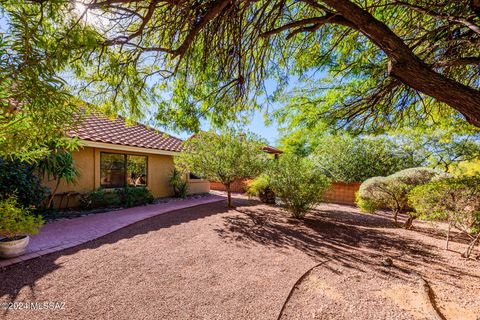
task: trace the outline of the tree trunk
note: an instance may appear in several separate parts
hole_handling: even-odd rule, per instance
[[[408,86],[449,105],[464,115],[467,121],[480,128],[480,91],[464,85],[438,73],[430,66],[417,57],[407,45],[388,27],[382,22],[376,19],[369,13],[357,5],[348,0],[323,0],[324,3],[333,8],[345,18],[354,24],[356,29],[367,37],[385,53],[389,59],[389,71],[390,75],[398,79]]]
[[[471,241],[465,251],[462,255],[465,258],[469,258],[477,242],[479,241],[480,237],[480,231],[475,238]]]
[[[415,217],[409,216],[408,220],[405,223],[403,227],[404,227],[404,229],[410,230],[413,224],[413,221],[417,218]]]
[[[449,245],[450,235],[452,223],[453,222],[449,221],[447,233],[446,243],[445,246],[445,250],[448,250],[449,249]]]
[[[228,208],[232,208],[233,207],[231,203],[231,188],[230,183],[229,183],[225,185],[227,192],[227,204]]]
[[[393,214],[394,222],[397,227],[399,226],[398,221],[398,213],[400,213],[396,210],[394,210]]]
[[[53,204],[53,201],[59,186],[61,181],[59,180],[61,179],[58,179],[55,187],[54,190],[53,190],[48,203],[47,208],[51,208]]]

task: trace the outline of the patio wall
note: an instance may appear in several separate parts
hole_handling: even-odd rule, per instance
[[[333,203],[351,205],[355,205],[355,194],[358,190],[361,184],[362,183],[344,183],[334,182],[327,191],[324,196],[324,201]]]
[[[355,194],[358,190],[361,184],[362,183],[346,183],[334,182],[325,194],[324,199],[325,202],[350,205],[355,205]],[[231,184],[231,191],[235,193],[245,193],[245,187],[249,180],[245,179],[246,180],[238,180]],[[217,182],[210,182],[210,189],[215,190],[226,191],[225,187],[221,183]]]

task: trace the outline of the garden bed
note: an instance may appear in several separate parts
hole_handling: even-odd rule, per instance
[[[70,219],[107,212],[121,210],[127,208],[122,206],[108,206],[108,207],[89,209],[72,208],[70,209],[61,209],[43,210],[38,212],[44,219],[46,223],[59,220],[66,219]],[[181,198],[167,197],[154,199],[152,204],[156,204],[167,203],[175,201],[182,201],[186,199],[196,199],[208,196],[210,194],[206,193],[202,194],[190,195],[185,198]]]

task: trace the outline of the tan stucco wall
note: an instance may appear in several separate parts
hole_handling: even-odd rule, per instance
[[[207,180],[202,180],[204,179],[200,180],[189,180],[189,188],[188,193],[191,194],[195,194],[208,193],[210,190],[210,182]]]
[[[174,167],[173,155],[162,155],[132,152],[125,152],[114,150],[99,148],[85,147],[73,153],[73,158],[78,169],[81,175],[76,184],[67,184],[62,182],[58,189],[57,194],[69,192],[88,193],[100,187],[100,153],[103,152],[140,155],[148,156],[147,179],[147,186],[155,198],[172,196],[173,191],[169,184],[169,177]],[[191,180],[189,183],[189,194],[206,193],[210,191],[210,185],[208,181],[204,180]],[[76,197],[69,200],[69,206],[78,206],[78,200]],[[53,190],[54,186],[54,182],[45,180],[45,184]],[[59,207],[60,195],[55,200],[55,207]],[[65,198],[62,206],[65,206],[66,200]]]

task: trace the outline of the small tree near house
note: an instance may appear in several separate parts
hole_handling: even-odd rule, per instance
[[[196,175],[209,180],[219,181],[225,186],[228,196],[228,206],[231,207],[231,185],[235,180],[240,179],[254,178],[262,172],[269,160],[267,154],[262,151],[263,141],[256,136],[250,133],[241,133],[233,129],[225,129],[220,134],[213,132],[200,132],[190,139],[185,144],[185,149],[175,160],[176,166],[182,170],[194,173]]]

